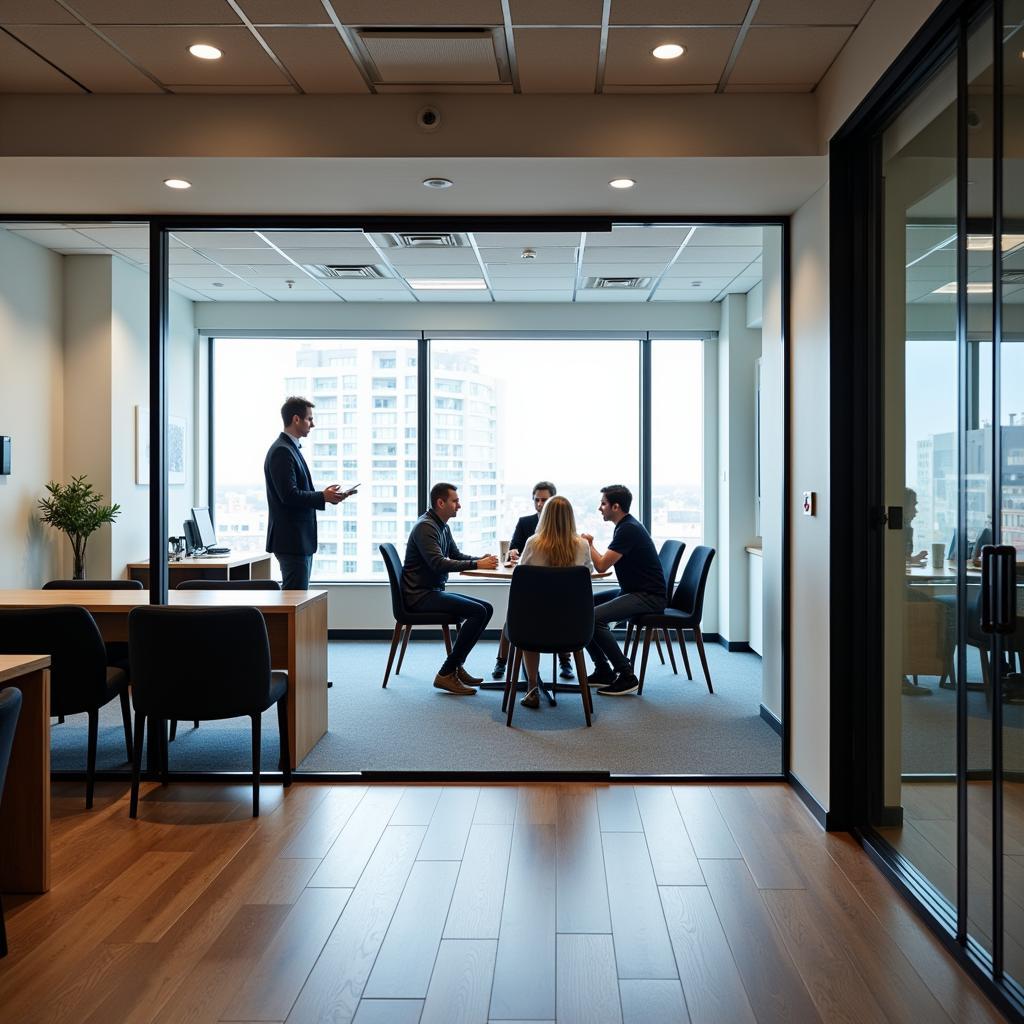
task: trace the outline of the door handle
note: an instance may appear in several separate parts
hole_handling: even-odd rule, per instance
[[[987,634],[1011,634],[1016,628],[1016,549],[1007,545],[985,545],[981,550],[982,573],[981,630]]]

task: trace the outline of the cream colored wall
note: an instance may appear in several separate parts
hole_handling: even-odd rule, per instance
[[[0,434],[12,437],[12,473],[0,478],[0,588],[35,587],[60,573],[63,536],[38,521],[37,500],[45,494],[45,483],[63,476],[64,377],[62,367],[62,257],[0,229]]]

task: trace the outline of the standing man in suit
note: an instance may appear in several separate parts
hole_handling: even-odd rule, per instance
[[[269,514],[266,550],[276,555],[281,568],[283,590],[308,590],[313,555],[317,549],[316,511],[345,500],[355,489],[344,491],[334,484],[321,491],[315,490],[308,466],[300,450],[301,442],[314,427],[313,403],[303,398],[294,396],[287,399],[281,409],[284,428],[267,453],[264,468]]]

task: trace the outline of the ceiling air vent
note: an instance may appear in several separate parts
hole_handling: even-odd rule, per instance
[[[584,284],[584,289],[613,289],[617,290],[632,289],[645,289],[650,287],[651,277],[586,277]]]
[[[394,232],[383,234],[379,236],[384,245],[393,248],[430,248],[469,247],[469,241],[465,234],[449,232]]]
[[[358,28],[354,34],[354,42],[374,84],[385,86],[441,84],[483,84],[498,86],[511,82],[503,32],[498,28],[442,28]]]
[[[379,279],[390,276],[379,267],[374,265],[345,265],[333,264],[331,265],[307,265],[303,268],[316,277],[323,278],[346,279]]]

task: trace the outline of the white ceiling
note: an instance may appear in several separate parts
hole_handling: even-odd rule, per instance
[[[170,279],[173,290],[196,301],[579,302],[707,302],[752,289],[761,279],[762,229],[758,226],[692,225],[627,225],[603,233],[555,232],[478,232],[462,235],[456,247],[400,247],[386,235],[356,231],[210,231],[174,232],[170,242]],[[61,254],[110,254],[148,270],[148,226],[128,223],[9,223],[0,227]],[[449,281],[483,279],[488,285],[484,290],[414,291],[407,281],[426,278]],[[383,277],[363,280],[325,278],[312,268],[325,265],[374,266]],[[587,287],[592,278],[643,278],[641,288]],[[523,250],[533,250],[534,258],[523,258]]]

